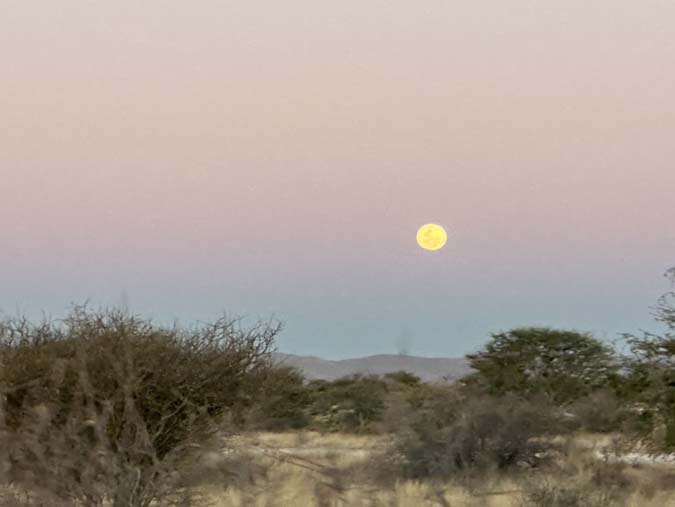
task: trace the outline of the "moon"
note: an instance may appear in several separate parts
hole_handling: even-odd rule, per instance
[[[439,250],[447,243],[447,234],[444,228],[437,224],[429,223],[420,227],[417,232],[417,241],[421,248],[431,251]]]

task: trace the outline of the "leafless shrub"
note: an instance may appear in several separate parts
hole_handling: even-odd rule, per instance
[[[585,397],[574,402],[567,409],[567,413],[572,413],[575,417],[574,421],[579,428],[588,431],[598,433],[605,433],[620,430],[626,410],[614,394],[608,390],[598,390]]]
[[[164,328],[117,310],[93,312],[77,306],[65,320],[34,325],[22,318],[0,322],[0,445],[5,473],[3,479],[33,494],[42,495],[75,505],[97,506],[112,500],[113,507],[148,507],[152,502],[171,503],[180,478],[179,465],[201,450],[202,445],[215,437],[220,419],[249,402],[252,391],[249,380],[255,373],[270,366],[268,353],[280,326],[262,323],[248,330],[241,329],[236,320],[221,319],[212,324],[193,329]]]
[[[548,412],[534,405],[513,400],[500,400],[489,398],[466,399],[459,396],[454,402],[429,412],[422,411],[422,415],[400,439],[398,449],[403,459],[404,475],[413,478],[444,478],[494,470],[525,468],[535,466],[543,460],[544,452],[551,447],[545,440],[534,438],[549,433],[553,428]]]

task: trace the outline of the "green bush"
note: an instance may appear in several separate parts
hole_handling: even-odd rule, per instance
[[[373,423],[380,421],[385,408],[385,395],[387,391],[387,384],[376,376],[364,376],[357,375],[332,381],[313,381],[309,385],[311,399],[310,413],[319,429],[326,431],[338,431],[365,432],[372,431]]]
[[[396,372],[388,373],[383,376],[386,381],[387,379],[410,387],[416,387],[420,385],[421,381],[420,377],[412,373],[405,371],[398,371]]]
[[[295,430],[307,427],[311,421],[308,414],[311,397],[310,392],[301,373],[293,368],[283,367],[275,367],[265,371],[263,377],[254,381],[253,388],[257,391],[255,404],[251,408],[243,423],[246,430],[255,430],[276,431]]]
[[[618,363],[611,349],[588,334],[571,331],[546,328],[525,327],[493,334],[490,342],[479,352],[467,355],[471,367],[477,372],[464,379],[465,383],[478,386],[488,393],[497,396],[512,394],[525,397],[544,395],[556,403],[563,404],[588,395],[595,390],[605,387],[618,368]]]

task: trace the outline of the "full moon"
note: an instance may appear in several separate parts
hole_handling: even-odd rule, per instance
[[[423,249],[432,251],[441,249],[445,244],[447,240],[447,235],[445,229],[439,225],[430,223],[422,226],[417,232],[417,242]]]

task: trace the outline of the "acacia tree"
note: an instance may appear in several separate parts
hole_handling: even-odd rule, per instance
[[[34,493],[47,494],[70,505],[74,502],[94,506],[112,500],[114,507],[148,507],[153,500],[169,499],[177,482],[178,466],[198,447],[216,436],[221,419],[252,393],[250,378],[261,377],[261,372],[271,367],[269,352],[281,325],[261,322],[246,331],[237,320],[222,318],[211,324],[192,329],[164,328],[118,310],[93,312],[77,306],[65,320],[34,325],[22,318],[0,321],[0,458],[8,480]]]
[[[659,298],[654,309],[654,318],[665,328],[662,334],[657,334],[646,332],[639,336],[625,334],[633,356],[626,360],[627,374],[622,385],[624,395],[631,400],[644,403],[647,407],[653,407],[656,414],[665,425],[665,435],[662,443],[669,449],[675,449],[675,268],[671,268],[664,274],[670,281],[672,288]]]
[[[490,394],[497,395],[513,394],[528,397],[543,394],[556,403],[565,403],[584,396],[606,384],[617,368],[611,349],[587,333],[539,327],[521,327],[504,332],[494,333],[489,343],[479,352],[467,355],[470,365],[476,372],[464,379],[465,383],[479,386]]]

